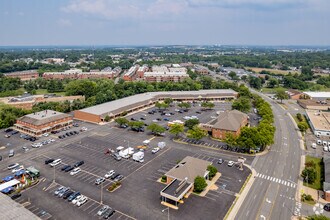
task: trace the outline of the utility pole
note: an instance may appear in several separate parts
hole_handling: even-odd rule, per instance
[[[161,211],[164,212],[167,208],[167,219],[169,220],[170,219],[169,216],[169,207],[166,208]]]

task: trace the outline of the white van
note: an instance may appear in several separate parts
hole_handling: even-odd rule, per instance
[[[323,149],[324,151],[328,151],[328,147],[326,146],[324,146]]]
[[[51,164],[50,162],[50,166],[54,167],[55,166],[61,163],[62,162],[61,159],[58,159],[54,160]]]

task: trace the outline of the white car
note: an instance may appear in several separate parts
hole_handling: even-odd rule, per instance
[[[50,166],[54,167],[55,166],[56,166],[62,162],[61,159],[58,159],[54,160],[51,164],[50,162]]]
[[[171,116],[171,114],[170,113],[166,113],[165,116]]]
[[[184,116],[183,119],[187,120],[192,119],[190,116]]]
[[[79,130],[83,131],[87,131],[88,129],[85,127],[83,127]]]
[[[80,172],[81,170],[79,167],[74,169],[70,172],[70,175],[74,175]]]
[[[109,206],[106,205],[102,207],[97,213],[98,216],[102,216],[105,212],[108,208],[109,210]]]
[[[158,120],[154,119],[155,120],[151,120],[154,122],[158,122]]]
[[[18,163],[13,164],[8,165],[8,168],[7,166],[8,170],[10,170],[16,168],[20,166]]]
[[[115,172],[114,170],[110,170],[110,171],[106,173],[104,177],[106,178],[110,178]]]
[[[43,135],[44,137],[48,137],[50,135],[48,133],[44,133]]]
[[[326,146],[324,146],[323,149],[324,151],[328,151],[328,147]]]
[[[316,143],[312,143],[312,146],[310,146],[314,149],[316,149]]]
[[[34,148],[38,148],[44,145],[41,144],[43,143],[34,143],[30,145]]]
[[[73,200],[72,201],[73,204],[75,205],[83,196],[84,195],[80,195],[78,196]]]
[[[13,169],[12,172],[13,173],[15,173],[21,170],[24,170],[24,166],[22,165],[18,167]]]
[[[158,147],[154,148],[153,148],[151,152],[154,154],[155,154],[161,149]]]
[[[323,146],[327,146],[327,141],[323,141]]]
[[[231,167],[236,163],[233,161],[228,161],[228,166]]]
[[[318,139],[317,142],[318,145],[321,145],[322,143],[322,141]]]
[[[78,207],[82,205],[87,202],[88,198],[84,196],[75,204],[78,206]]]

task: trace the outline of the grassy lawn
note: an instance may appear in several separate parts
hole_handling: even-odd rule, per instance
[[[2,92],[0,92],[0,97],[4,97],[15,96],[21,95],[26,91],[22,88],[20,88],[20,89],[8,91]]]
[[[306,162],[311,161],[313,161],[315,164],[316,165],[315,168],[317,174],[316,175],[316,179],[314,183],[312,184],[308,184],[304,182],[304,185],[317,190],[322,190],[322,186],[324,177],[324,166],[323,162],[321,158],[317,158],[313,157],[307,155],[306,158]]]
[[[267,71],[271,72],[272,73],[285,75],[289,74],[290,71],[293,74],[297,73],[299,74],[301,73],[297,71],[287,70],[289,71],[284,70],[270,69],[264,68],[248,67],[244,67],[247,69],[251,69],[251,70],[256,72],[257,73],[258,73],[264,70]]]

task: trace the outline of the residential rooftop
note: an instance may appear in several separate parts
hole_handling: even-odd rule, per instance
[[[218,118],[215,119],[210,121],[208,124],[213,125],[213,128],[218,129],[230,131],[236,131],[240,129],[242,125],[242,121],[243,123],[248,117],[248,115],[237,110],[231,110],[233,111],[229,111],[221,112],[218,117]]]

